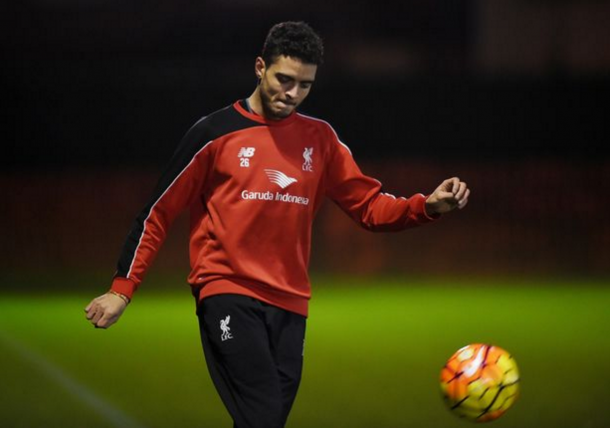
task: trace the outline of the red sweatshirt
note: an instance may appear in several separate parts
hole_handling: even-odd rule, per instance
[[[310,254],[312,222],[325,196],[331,198],[339,207],[364,228],[374,231],[397,231],[434,220],[424,212],[425,196],[420,193],[407,199],[383,193],[379,181],[362,174],[355,162],[348,147],[341,142],[332,127],[324,121],[295,112],[281,121],[271,121],[249,112],[238,102],[198,121],[186,134],[157,185],[152,198],[137,218],[122,250],[112,289],[131,297],[143,279],[166,236],[169,227],[177,215],[186,208],[190,208],[190,256],[191,272],[187,280],[201,300],[210,296],[224,293],[247,295],[279,307],[307,316],[311,292],[308,271]]]

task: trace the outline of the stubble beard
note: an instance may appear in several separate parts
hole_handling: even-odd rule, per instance
[[[291,112],[286,113],[274,111],[272,107],[273,102],[271,98],[267,93],[263,87],[262,82],[259,87],[259,92],[263,110],[265,117],[270,119],[277,120],[283,119],[290,116]]]

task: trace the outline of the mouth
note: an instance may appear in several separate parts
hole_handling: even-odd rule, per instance
[[[286,107],[292,106],[293,108],[296,104],[291,102],[280,100],[278,100],[277,103]]]

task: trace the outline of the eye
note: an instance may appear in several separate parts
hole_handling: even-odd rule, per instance
[[[300,85],[302,89],[307,89],[311,88],[312,84],[310,83],[303,83]]]
[[[288,77],[283,75],[277,75],[277,78],[280,83],[287,83],[291,81],[292,80]]]

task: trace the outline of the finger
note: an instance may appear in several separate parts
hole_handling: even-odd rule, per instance
[[[458,191],[455,194],[455,196],[458,201],[462,200],[467,190],[467,184],[464,182],[460,182],[458,187]]]
[[[450,192],[452,188],[452,183],[451,179],[446,179],[435,189],[439,191]]]
[[[86,317],[89,320],[91,320],[97,311],[99,307],[90,305],[89,309],[87,310]]]
[[[96,325],[96,327],[105,329],[111,326],[116,320],[116,316],[114,315],[105,315]]]
[[[466,188],[466,189],[463,196],[460,200],[461,201],[466,200],[466,202],[469,198],[471,193],[470,189]]]
[[[105,329],[109,328],[113,323],[114,325],[114,319],[102,319],[97,323],[96,327],[99,328]]]
[[[451,191],[453,193],[451,194],[456,195],[459,189],[460,182],[458,177],[453,177],[451,180],[451,186],[452,184]]]
[[[86,306],[85,311],[89,311],[95,304],[99,302],[99,301],[102,296],[99,296],[95,298]]]
[[[100,320],[104,315],[104,311],[100,310],[96,311],[92,319],[91,320],[92,323],[97,325]]]
[[[458,206],[459,210],[460,209],[464,208],[467,204],[469,200],[470,193],[470,189],[467,189],[463,198],[459,201]]]

